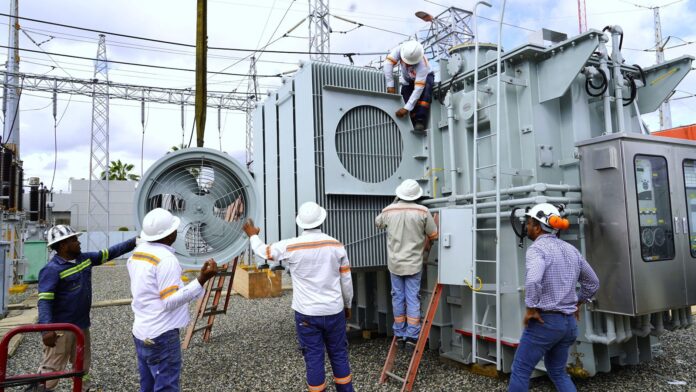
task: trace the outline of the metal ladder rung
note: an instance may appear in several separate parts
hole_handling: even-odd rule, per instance
[[[224,310],[217,310],[213,311],[209,311],[202,314],[201,317],[205,317],[213,315],[222,314],[226,313],[226,311]]]
[[[478,141],[489,138],[496,136],[497,136],[497,133],[492,133],[490,134],[485,136],[479,137],[475,140]]]
[[[205,329],[212,328],[213,324],[214,323],[210,323],[205,325],[194,329],[194,333]]]
[[[474,362],[476,362],[476,360],[480,360],[486,362],[497,365],[497,363],[496,361],[474,355]]]
[[[482,259],[478,259],[474,261],[477,261],[475,262],[486,263],[497,263],[497,261],[495,260],[488,260]]]
[[[487,325],[476,323],[474,323],[475,326],[488,329],[495,331],[497,330],[497,327],[492,327]],[[484,335],[480,335],[478,336],[482,336]]]
[[[496,229],[494,228],[476,228],[475,231],[496,231]]]
[[[400,382],[403,383],[405,382],[405,379],[389,371],[385,372],[388,376],[394,379],[395,379]]]
[[[482,167],[478,167],[474,170],[481,170],[490,168],[498,166],[495,164],[489,164],[491,165],[480,166]]]
[[[492,293],[480,291],[474,291],[472,292],[476,295],[484,295],[496,297],[496,293]]]

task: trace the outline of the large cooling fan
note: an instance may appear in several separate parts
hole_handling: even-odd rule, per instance
[[[253,180],[245,168],[226,154],[215,150],[204,148],[187,148],[166,155],[153,164],[140,181],[135,198],[136,217],[139,225],[146,213],[156,208],[165,208],[181,219],[176,241],[174,245],[179,261],[185,266],[196,267],[212,257],[219,263],[226,263],[243,251],[247,244],[247,238],[241,228],[247,217],[257,218],[257,194]]]

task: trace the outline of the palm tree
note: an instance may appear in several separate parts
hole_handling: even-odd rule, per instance
[[[109,180],[116,181],[125,181],[129,180],[134,181],[139,181],[140,176],[135,174],[129,173],[133,170],[134,166],[133,164],[124,163],[119,160],[115,161],[111,161],[109,169]],[[106,178],[106,173],[102,171],[100,178],[105,181]]]
[[[167,153],[173,152],[187,148],[188,148],[186,144],[179,144],[181,145],[177,145],[171,146],[170,150]]]

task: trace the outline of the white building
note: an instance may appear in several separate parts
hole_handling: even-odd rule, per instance
[[[69,183],[70,192],[53,194],[54,203],[53,214],[56,224],[69,224],[77,231],[87,230],[89,193],[89,181],[82,179],[71,179]],[[109,231],[118,231],[123,228],[132,231],[136,229],[136,218],[134,212],[134,195],[137,182],[133,181],[109,181]],[[106,227],[106,214],[94,217],[102,222],[102,226]]]

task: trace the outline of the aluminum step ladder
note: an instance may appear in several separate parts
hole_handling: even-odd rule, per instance
[[[496,69],[496,102],[476,109],[473,115],[473,158],[472,183],[473,195],[472,202],[473,218],[472,227],[474,239],[472,249],[473,258],[471,287],[472,291],[472,304],[471,336],[472,340],[471,363],[475,364],[482,362],[495,365],[498,371],[502,370],[502,353],[500,323],[501,318],[500,265],[501,196],[500,192],[501,164],[500,153],[501,149],[500,130],[500,118],[502,89],[501,82],[501,45],[502,25],[505,3],[503,3],[499,23]],[[480,181],[484,170],[488,172],[495,171],[494,175],[486,179],[494,182],[495,227],[479,227],[480,203],[486,201],[490,206],[491,196],[483,196]],[[480,136],[478,126],[478,111],[487,110],[495,105],[496,115],[495,127],[491,121],[490,134]],[[481,290],[484,285],[480,284],[479,288],[474,287],[473,279],[479,279],[479,265],[495,265],[495,282],[485,281],[485,289]],[[478,342],[480,338],[494,338],[496,345],[496,353],[495,360],[484,354],[479,355]],[[474,76],[473,91],[475,104],[478,103],[479,76],[478,49],[478,37],[475,42]],[[489,255],[485,258],[479,257],[478,245],[484,243],[485,239],[491,239],[491,234],[495,243],[493,255]],[[482,163],[480,152],[480,144],[485,142],[495,144],[492,154],[488,162]],[[486,303],[485,309],[482,315],[479,309],[479,298]]]
[[[434,317],[436,313],[442,292],[443,285],[437,282],[433,290],[419,336],[412,353],[408,368],[405,376],[400,376],[394,373],[393,370],[398,350],[397,338],[395,335],[391,342],[389,350],[380,378],[379,383],[382,384],[386,383],[390,378],[402,383],[401,392],[405,392],[412,391],[420,363],[426,344],[428,340]]]
[[[231,263],[223,264],[220,268],[215,276],[206,283],[205,290],[205,294],[198,300],[194,319],[190,322],[182,346],[183,350],[188,348],[195,333],[204,331],[202,340],[207,343],[210,339],[215,319],[218,314],[226,314],[229,305],[235,272],[238,261],[241,256],[237,256]],[[203,326],[198,326],[199,321],[205,319]],[[224,302],[221,308],[220,303],[223,297],[224,292]]]

